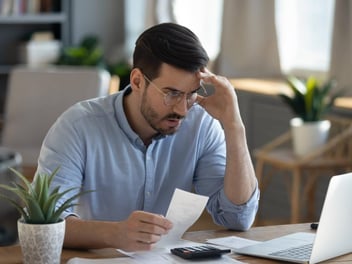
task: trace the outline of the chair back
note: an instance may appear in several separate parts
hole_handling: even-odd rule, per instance
[[[0,197],[0,246],[5,246],[13,244],[17,241],[18,237],[17,226],[17,221],[20,217],[20,215],[16,208],[8,201]],[[4,147],[0,147],[0,184],[8,185],[14,181],[14,175],[8,168],[10,167],[19,170],[22,162],[22,158],[20,154],[13,151]],[[1,189],[1,194],[12,199],[19,200],[16,195],[8,191]]]
[[[5,105],[4,114],[4,121],[2,133],[2,145],[20,153],[23,159],[23,165],[36,166],[42,142],[48,130],[58,117],[62,113],[69,107],[79,101],[96,97],[107,95],[108,93],[110,81],[110,74],[106,71],[91,67],[80,67],[55,66],[46,68],[36,68],[18,67],[13,69],[10,76]]]

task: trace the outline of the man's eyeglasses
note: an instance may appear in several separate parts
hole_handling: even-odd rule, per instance
[[[203,91],[203,96],[207,95],[207,94],[206,90],[202,84],[200,84],[200,87],[196,90],[190,93],[185,93],[177,90],[173,90],[165,91],[157,86],[157,85],[150,80],[147,76],[143,74],[144,79],[147,81],[155,87],[159,92],[163,94],[164,98],[164,104],[167,106],[172,106],[176,105],[182,101],[184,97],[186,97],[187,107],[189,108],[193,106],[196,102],[199,91]]]

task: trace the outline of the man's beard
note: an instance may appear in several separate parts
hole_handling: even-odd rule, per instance
[[[177,131],[178,127],[173,127],[165,129],[163,128],[156,125],[164,120],[173,119],[181,120],[185,117],[179,115],[175,113],[171,113],[167,115],[162,118],[160,118],[159,114],[148,104],[146,96],[146,91],[143,96],[140,110],[143,116],[147,122],[157,133],[157,134],[166,135],[171,135],[175,133]]]

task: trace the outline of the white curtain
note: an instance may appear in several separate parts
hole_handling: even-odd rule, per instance
[[[281,76],[277,39],[275,27],[275,0],[260,1],[256,0],[224,0],[224,6],[222,40],[221,52],[217,64],[217,71],[221,74],[230,77],[272,78]]]
[[[352,96],[352,1],[348,0],[339,0],[335,2],[335,11],[334,26],[331,59],[330,76],[336,78],[338,83],[339,87],[346,89],[345,96]]]
[[[211,60],[208,67],[212,68],[212,65],[219,53],[221,37],[221,26],[223,5],[223,0],[191,0],[191,2],[187,0],[126,0],[126,49],[131,56],[134,46],[134,42],[141,32],[147,28],[158,23],[172,21],[190,28],[199,37]]]
[[[334,8],[335,0],[296,0],[292,1],[276,0],[275,5],[276,27],[277,31],[281,71],[286,74],[293,74],[299,76],[305,77],[313,75],[320,79],[324,80],[327,76],[329,70],[330,64],[331,43],[333,26]]]
[[[265,1],[259,0],[223,0],[223,12],[221,40],[221,50],[213,70],[218,73],[226,76],[230,78],[239,78],[243,77],[254,78],[271,78],[282,77],[275,22],[275,0],[269,0]],[[349,95],[352,96],[352,74],[350,73],[352,66],[352,0],[340,0],[335,2],[335,11],[329,76],[337,79],[341,87],[345,87],[350,90]],[[138,30],[134,30],[133,40],[146,28],[162,21],[166,18],[175,21],[173,6],[173,0],[132,0],[144,6],[140,8],[142,12],[136,12],[136,7],[132,5],[131,12],[125,16],[131,16],[131,22],[134,26],[138,17],[142,22]]]
[[[240,0],[220,0],[223,5],[223,12],[214,14],[215,10],[205,17],[206,23],[196,20],[195,25],[201,23],[208,31],[206,36],[214,39],[202,39],[205,48],[210,41],[221,42],[220,53],[214,66],[212,61],[210,67],[216,72],[231,77],[276,77],[280,75],[280,70],[277,41],[275,29],[275,0],[269,0],[265,1],[251,0],[244,1]],[[176,21],[175,13],[173,9],[173,0],[127,0],[126,20],[131,21],[127,25],[129,29],[126,28],[129,51],[130,54],[134,45],[134,41],[143,30],[157,23],[168,21]],[[210,21],[216,21],[217,16],[223,15],[222,23],[223,28],[221,34],[217,33],[218,29],[209,26]],[[211,50],[212,60],[217,56],[218,50]],[[189,27],[196,32],[196,26],[192,27],[185,23]]]

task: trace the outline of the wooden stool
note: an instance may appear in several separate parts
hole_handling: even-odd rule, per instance
[[[297,223],[301,220],[300,212],[302,199],[308,199],[308,214],[311,219],[314,215],[315,203],[315,195],[317,178],[327,173],[331,176],[352,170],[352,121],[347,119],[329,117],[331,124],[331,129],[328,141],[324,146],[314,150],[303,157],[296,157],[293,153],[291,132],[289,131],[270,142],[259,149],[255,150],[254,154],[256,161],[256,175],[258,179],[259,187],[263,195],[268,182],[273,175],[285,172],[290,172],[292,177],[289,186],[289,192],[291,207],[290,223]],[[304,188],[302,188],[304,175],[307,175]],[[265,169],[269,169],[269,173],[264,173]]]

